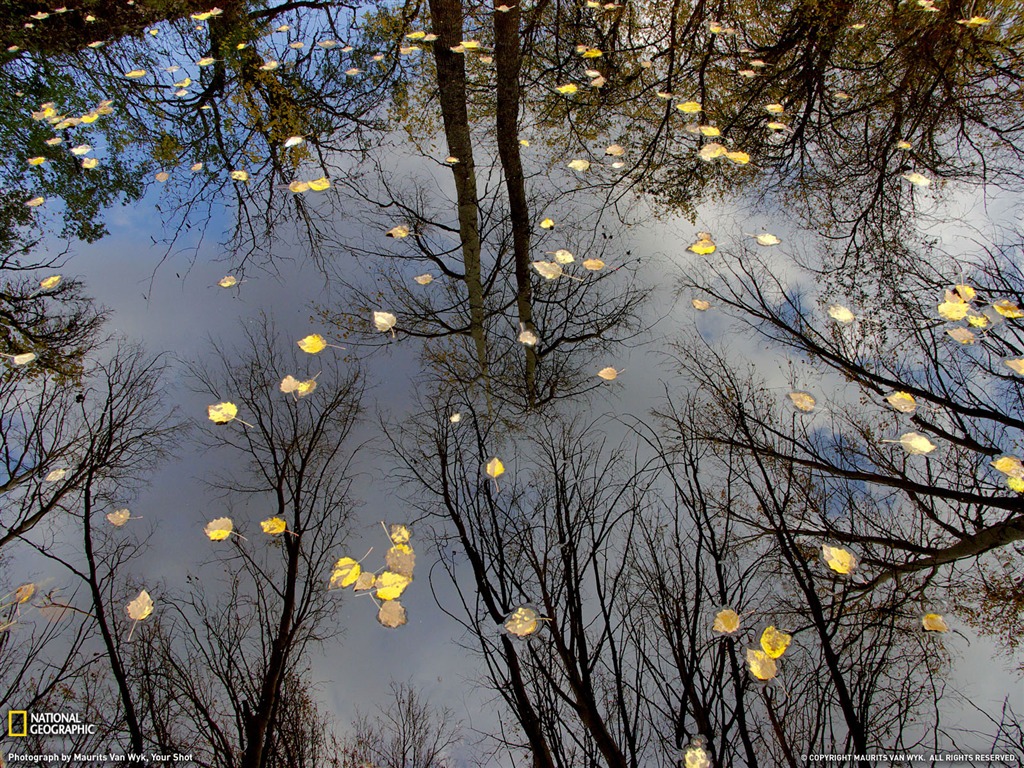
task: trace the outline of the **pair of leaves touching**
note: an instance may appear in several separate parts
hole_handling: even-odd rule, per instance
[[[296,398],[300,398],[310,394],[315,390],[317,386],[316,377],[303,381],[298,380],[291,375],[287,375],[280,383],[280,391],[286,394],[292,394]]]

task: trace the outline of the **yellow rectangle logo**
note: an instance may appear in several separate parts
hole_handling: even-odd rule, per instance
[[[27,737],[28,725],[27,711],[9,710],[8,715],[8,737]],[[15,730],[15,721],[19,716],[21,721],[19,730]]]

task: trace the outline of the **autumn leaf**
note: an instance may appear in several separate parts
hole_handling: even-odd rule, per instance
[[[407,621],[407,614],[405,609],[398,600],[387,600],[382,603],[378,612],[377,620],[383,626],[387,628],[396,628],[405,625]]]
[[[924,187],[931,186],[932,180],[918,172],[910,172],[902,175],[902,177],[914,185]]]
[[[146,590],[141,590],[138,596],[127,604],[126,609],[128,616],[135,621],[143,620],[153,613],[154,603],[150,596]]]
[[[972,344],[976,341],[976,337],[973,332],[966,328],[957,327],[947,330],[947,334],[956,341],[961,344],[967,345]]]
[[[550,218],[545,218],[541,221],[539,226],[543,229],[553,229],[556,223]]]
[[[342,557],[337,561],[333,567],[328,588],[347,587],[355,583],[360,576],[362,571],[361,565],[355,560],[349,557]]]
[[[233,523],[231,519],[227,517],[222,517],[211,520],[204,528],[204,532],[211,541],[219,541],[227,539],[233,533]]]
[[[373,589],[376,583],[376,576],[371,572],[363,571],[354,582],[353,587],[353,591],[367,591]]]
[[[691,304],[693,308],[699,311],[707,311],[711,307],[711,303],[706,300],[696,298],[691,300]]]
[[[747,663],[750,673],[759,680],[766,681],[773,679],[777,674],[778,670],[776,660],[764,652],[753,648],[747,648]]]
[[[234,420],[237,416],[238,410],[236,405],[228,401],[208,406],[208,416],[209,420],[216,424],[227,424]]]
[[[584,260],[581,264],[584,268],[590,271],[598,271],[604,268],[606,265],[603,260],[594,258]]]
[[[36,588],[34,583],[29,582],[21,585],[14,591],[14,599],[16,604],[23,604],[29,601],[34,594]]]
[[[621,372],[612,367],[605,367],[598,372],[597,376],[607,381],[612,381],[616,379]]]
[[[722,634],[732,634],[739,630],[740,624],[740,616],[736,611],[730,608],[724,608],[716,614],[713,624],[712,630]]]
[[[829,306],[827,311],[830,317],[840,324],[846,325],[852,323],[855,319],[855,317],[851,310],[844,306],[838,304],[834,304]]]
[[[309,354],[317,354],[328,346],[324,338],[318,334],[311,334],[300,339],[297,343],[301,350]]]
[[[287,527],[286,521],[279,517],[273,516],[262,521],[261,521],[260,525],[263,532],[269,535],[278,535],[286,531]]]
[[[487,464],[485,468],[486,474],[490,477],[495,479],[500,476],[505,472],[504,464],[497,457],[493,457]]]
[[[569,168],[581,172],[589,170],[591,164],[589,160],[583,159],[574,159],[567,164]]]
[[[773,659],[777,659],[782,656],[789,646],[792,640],[792,636],[778,630],[773,626],[768,626],[762,633],[760,640],[761,647],[766,655]]]
[[[416,283],[423,286],[428,285],[434,280],[433,276],[429,274],[423,274],[412,278]]]
[[[394,314],[387,312],[373,311],[373,322],[376,329],[382,332],[391,332],[393,337],[395,335],[393,329],[397,322],[397,318]]]
[[[941,615],[936,613],[927,613],[922,618],[922,625],[924,630],[935,632],[949,632],[949,626]]]
[[[502,625],[506,632],[517,637],[527,637],[535,633],[541,627],[541,617],[537,610],[531,606],[524,605],[516,608],[508,614]]]
[[[839,574],[848,575],[857,567],[858,563],[856,556],[844,548],[822,544],[822,559],[829,568]]]
[[[546,279],[551,280],[556,279],[564,273],[561,266],[555,263],[543,261],[536,261],[531,264],[537,272]]]
[[[691,244],[687,249],[699,255],[708,255],[712,253],[716,250],[716,245],[711,238],[710,232],[699,232],[697,241]]]
[[[1002,300],[991,303],[994,310],[1002,316],[1009,319],[1016,319],[1024,317],[1024,310],[1021,310],[1017,304],[1008,300]]]
[[[963,301],[955,302],[946,301],[938,305],[937,310],[939,315],[943,318],[950,321],[958,321],[963,319],[967,314],[971,306]]]
[[[922,455],[930,453],[938,447],[928,439],[925,435],[915,432],[909,432],[904,434],[897,440],[882,440],[883,443],[899,443],[910,455]]]
[[[773,234],[767,233],[760,233],[753,236],[758,243],[763,246],[773,246],[779,244],[782,240]]]
[[[693,114],[701,112],[702,108],[700,104],[694,101],[686,101],[676,105],[677,110],[686,114]]]
[[[1024,358],[1016,358],[1012,359],[1007,359],[1003,361],[1005,365],[1011,369],[1016,374],[1024,376]]]
[[[397,574],[412,578],[415,565],[415,554],[412,548],[407,544],[396,544],[388,550],[385,556],[385,564],[388,570]]]
[[[401,596],[405,589],[410,584],[412,579],[404,575],[388,571],[384,571],[376,578],[376,596],[380,599],[386,601],[394,600]]]
[[[564,95],[570,95],[575,93],[579,90],[577,85],[571,83],[567,83],[560,86],[556,87],[557,92]]]
[[[409,543],[411,536],[411,531],[406,525],[400,524],[392,524],[388,532],[389,539],[396,545],[404,545]]]
[[[893,408],[899,412],[909,414],[914,412],[916,408],[916,400],[911,394],[901,391],[897,391],[887,396],[886,399]]]
[[[112,511],[106,515],[106,519],[115,527],[120,527],[126,524],[131,518],[131,512],[126,508]]]
[[[51,471],[45,476],[44,481],[47,482],[57,482],[63,479],[67,472],[67,468],[59,468]]]
[[[816,400],[810,393],[802,391],[789,392],[789,397],[794,408],[802,412],[807,413],[812,412],[816,404]]]
[[[227,275],[218,281],[218,285],[223,288],[229,288],[234,286],[238,284],[237,278],[231,275]]]

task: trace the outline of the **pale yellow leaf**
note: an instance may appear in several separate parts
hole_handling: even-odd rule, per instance
[[[976,338],[975,334],[967,328],[954,328],[947,331],[947,334],[956,341],[966,345],[975,343]]]
[[[585,159],[574,159],[567,164],[569,168],[580,172],[587,171],[591,165],[590,161]]]
[[[692,101],[686,101],[676,105],[677,110],[683,113],[689,114],[693,114],[701,112],[702,108],[698,102]]]
[[[505,468],[501,460],[494,456],[487,464],[485,468],[486,474],[492,478],[496,478],[504,474]]]
[[[706,311],[711,308],[711,304],[707,300],[694,298],[696,299],[691,299],[691,303],[694,308],[699,311]]]
[[[113,525],[116,527],[120,527],[126,524],[131,518],[131,512],[126,508],[112,511],[106,515],[106,519]]]
[[[765,681],[773,679],[777,674],[778,670],[776,660],[764,652],[757,649],[747,648],[747,662],[750,673],[759,680]]]
[[[385,332],[392,331],[397,322],[396,316],[392,313],[379,311],[373,311],[373,322],[375,327],[378,331]]]
[[[1016,319],[1024,317],[1024,311],[1015,303],[1009,300],[1004,299],[991,303],[994,310],[1002,316],[1009,319]]]
[[[398,225],[386,232],[386,235],[393,238],[403,238],[409,235],[410,231],[405,225]]]
[[[922,626],[926,631],[941,632],[949,632],[949,626],[941,615],[936,613],[927,613],[922,618]]]
[[[541,618],[539,613],[533,607],[524,605],[517,608],[510,612],[503,623],[503,627],[508,633],[518,637],[526,637],[535,633],[541,627]]]
[[[238,282],[236,277],[232,275],[227,275],[222,278],[218,281],[218,285],[223,288],[229,288],[235,286]]]
[[[902,175],[905,180],[916,186],[928,187],[932,182],[932,180],[918,172],[910,172]]]
[[[62,275],[53,275],[40,281],[40,288],[44,290],[50,290],[58,286],[62,280]]]
[[[544,218],[540,223],[540,227],[543,229],[551,229],[555,227],[555,222],[550,218]]]
[[[21,585],[14,591],[14,599],[17,604],[23,604],[29,601],[35,592],[36,588],[34,583],[29,582]]]
[[[822,548],[822,557],[827,566],[832,570],[839,574],[848,575],[857,567],[858,561],[855,555],[849,551],[841,547],[834,547],[823,543]]]
[[[221,517],[210,521],[204,528],[204,532],[211,541],[220,541],[228,538],[233,531],[233,523],[231,519],[227,517]]]
[[[420,285],[429,285],[434,279],[432,275],[428,273],[417,276],[413,278],[416,283]]]
[[[613,367],[607,367],[600,370],[597,374],[597,376],[607,381],[611,381],[616,379],[620,372]]]
[[[794,407],[799,411],[807,413],[814,410],[816,403],[816,399],[810,393],[803,391],[793,391],[788,395]]]
[[[132,620],[137,621],[143,620],[153,613],[154,603],[150,596],[146,590],[141,590],[138,596],[127,604],[126,611],[128,615]]]
[[[555,263],[543,261],[536,261],[531,264],[539,274],[545,278],[551,280],[556,279],[562,275],[562,270],[561,266]]]
[[[740,626],[740,616],[736,611],[730,608],[724,608],[716,614],[712,627],[713,631],[724,634],[731,634],[736,632]]]
[[[887,396],[886,399],[893,408],[899,412],[908,414],[914,412],[916,408],[916,400],[912,395],[906,392],[898,391]]]
[[[855,319],[853,312],[843,305],[834,304],[829,306],[827,311],[830,317],[839,323],[845,325],[852,323]]]
[[[603,260],[595,258],[587,259],[582,262],[582,266],[589,271],[598,271],[604,268],[606,265]]]
[[[1016,374],[1024,376],[1024,358],[1019,358],[1015,359],[1007,359],[1003,361],[1005,365],[1011,369]]]

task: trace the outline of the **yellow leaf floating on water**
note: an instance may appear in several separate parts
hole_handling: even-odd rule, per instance
[[[773,659],[777,659],[782,656],[789,646],[792,640],[792,636],[778,630],[773,626],[768,626],[762,633],[760,640],[761,647],[766,655]]]
[[[1009,319],[1016,319],[1024,317],[1024,311],[1015,303],[1008,300],[1001,300],[991,303],[994,310],[1002,316]]]
[[[721,131],[716,127],[708,125],[700,125],[699,128],[699,132],[703,135],[707,137],[717,137],[721,135]]]
[[[966,345],[975,343],[976,338],[975,334],[967,328],[954,328],[947,331],[947,334],[956,341]]]
[[[759,680],[766,681],[773,679],[777,674],[778,670],[776,660],[759,649],[747,648],[747,662],[750,673]]]
[[[505,472],[505,468],[502,462],[497,457],[493,457],[487,464],[485,468],[486,474],[490,477],[495,479],[500,476]]]
[[[21,585],[14,591],[14,599],[17,604],[23,604],[29,601],[33,595],[36,588],[34,583],[29,582]]]
[[[143,620],[153,613],[154,606],[154,602],[146,590],[141,590],[137,597],[126,605],[126,611],[128,615],[132,620],[137,621]]]
[[[432,275],[428,274],[423,274],[413,278],[416,283],[420,285],[427,285],[433,282],[434,279]]]
[[[858,566],[858,560],[854,554],[843,548],[822,544],[822,556],[823,560],[829,568],[839,574],[848,575]]]
[[[84,169],[93,169],[97,167],[99,163],[99,160],[95,158],[85,158],[81,164]]]
[[[51,471],[45,476],[44,481],[47,482],[57,482],[63,479],[67,472],[67,468],[59,468]]]
[[[163,183],[167,181],[170,177],[169,173],[165,171],[157,172],[154,177],[157,182]]]
[[[40,288],[44,290],[50,290],[58,286],[62,280],[62,275],[53,275],[40,281]]]
[[[45,202],[45,198],[42,196],[38,196],[31,198],[25,202],[25,205],[29,207],[37,207],[41,205]]]
[[[230,172],[230,178],[236,181],[246,182],[249,178],[248,172],[243,170],[234,170]]]
[[[898,391],[887,396],[886,399],[893,408],[899,412],[908,414],[914,412],[916,408],[916,400],[912,395],[906,392]]]
[[[34,353],[28,352],[30,353],[23,353],[12,356],[12,362],[16,365],[26,365],[34,361],[38,356]]]
[[[571,83],[567,83],[557,87],[556,90],[561,94],[566,95],[570,95],[575,93],[579,90],[577,85]]]
[[[717,158],[727,154],[726,148],[720,144],[713,141],[702,146],[698,153],[700,159],[709,162]]]
[[[710,233],[704,232],[699,232],[697,241],[691,244],[687,249],[699,255],[707,255],[713,253],[716,249],[716,245],[711,238]]]
[[[882,442],[898,442],[910,455],[924,455],[930,453],[938,447],[933,443],[924,435],[917,432],[909,432],[900,436],[899,440]]]
[[[227,424],[236,418],[238,411],[237,407],[233,402],[227,401],[208,406],[208,419],[216,424]]]
[[[989,18],[975,15],[967,19],[961,19],[956,22],[958,24],[973,28],[989,24],[991,21]]]
[[[518,607],[508,614],[503,623],[503,627],[508,633],[520,638],[529,636],[535,633],[541,627],[541,619],[540,615],[533,607],[524,605]]]
[[[115,527],[120,527],[126,524],[131,518],[131,512],[126,508],[122,509],[116,510],[106,515],[106,519]]]
[[[948,632],[949,628],[945,620],[940,614],[934,613],[927,613],[922,618],[922,625],[924,630],[935,632]]]
[[[977,328],[985,328],[991,323],[987,316],[972,311],[967,315],[966,319],[970,326]]]
[[[289,191],[298,194],[304,193],[310,189],[310,185],[309,182],[299,180],[291,181],[288,186]]]
[[[991,466],[1005,475],[1019,479],[1024,479],[1024,463],[1017,457],[1007,455],[999,458],[991,462]]]
[[[616,379],[620,372],[613,367],[607,367],[600,370],[597,374],[597,376],[607,381],[611,381]]]
[[[125,73],[125,77],[131,79],[138,79],[146,76],[147,72],[143,69],[136,69]]]
[[[676,105],[677,110],[686,114],[694,114],[702,111],[702,107],[698,102],[692,101],[686,101],[688,102],[683,102]]]
[[[789,397],[794,407],[801,412],[809,413],[813,410],[816,404],[816,400],[810,393],[802,391],[789,392]]]
[[[786,111],[783,105],[778,103],[773,103],[765,106],[765,110],[771,114],[777,115],[782,114]]]
[[[598,271],[604,268],[606,265],[603,260],[595,258],[587,259],[582,262],[582,266],[589,271]]]
[[[585,159],[574,159],[566,165],[571,169],[582,172],[587,171],[591,165],[590,161]]]
[[[314,191],[324,191],[330,187],[330,181],[325,177],[320,177],[320,178],[309,181],[309,188]]]
[[[409,235],[410,231],[405,225],[398,225],[385,232],[387,236],[398,239],[403,238]]]
[[[204,532],[211,541],[220,541],[228,538],[233,531],[233,523],[231,519],[227,517],[221,517],[210,521],[204,528]]]
[[[958,321],[964,319],[970,309],[970,305],[962,301],[958,302],[947,302],[940,303],[937,307],[938,314],[943,318],[950,321]]]
[[[543,229],[553,229],[556,223],[550,218],[545,218],[541,221],[539,226]]]
[[[710,755],[702,744],[691,744],[685,748],[684,755],[683,768],[712,768]]]
[[[333,567],[330,579],[329,588],[347,587],[355,583],[360,576],[362,571],[361,565],[355,560],[349,557],[342,557],[337,561]]]
[[[531,264],[540,275],[549,280],[558,279],[563,273],[561,266],[555,263],[543,261],[536,261]]]
[[[321,335],[317,334],[311,334],[300,339],[297,343],[301,350],[309,354],[317,354],[327,347],[327,343]]]
[[[740,624],[740,616],[736,611],[730,608],[724,608],[717,613],[713,623],[712,630],[722,634],[732,634],[739,630]]]
[[[388,312],[374,311],[373,316],[373,322],[375,327],[378,331],[385,332],[392,331],[397,322],[397,317],[393,314]]]
[[[380,624],[387,628],[397,628],[407,624],[407,614],[406,610],[398,600],[386,600],[382,604],[378,612],[377,619]]]
[[[383,571],[376,579],[376,595],[379,599],[387,601],[394,600],[400,597],[412,579],[404,575],[387,571]]]
[[[901,176],[915,186],[928,187],[932,182],[932,180],[918,172],[909,172]]]
[[[37,156],[28,159],[28,164],[32,166],[37,166],[42,164],[46,162],[48,158],[41,156]]]
[[[1024,376],[1024,358],[1019,358],[1015,359],[1007,359],[1003,361],[1005,365],[1011,369],[1016,374]]]
[[[286,148],[291,148],[303,144],[305,141],[305,137],[298,135],[288,137],[282,145]]]
[[[767,233],[761,233],[753,236],[758,243],[763,246],[773,246],[779,244],[782,240],[773,234]]]
[[[269,535],[278,535],[284,532],[287,528],[287,524],[285,520],[279,517],[274,516],[261,521],[260,525],[263,532]]]
[[[852,323],[855,319],[853,312],[843,305],[833,304],[828,307],[828,315],[839,323],[845,325]]]
[[[403,545],[408,544],[411,538],[411,531],[406,525],[400,524],[391,524],[388,534],[393,544],[398,545]]]
[[[218,285],[223,288],[229,288],[234,286],[238,284],[237,278],[231,275],[227,275],[218,281]]]
[[[724,155],[727,159],[738,165],[744,165],[750,162],[750,157],[748,153],[740,151],[727,151]]]
[[[566,249],[559,249],[552,252],[546,252],[554,257],[555,262],[561,265],[569,264],[574,262],[574,255]]]
[[[612,144],[606,148],[605,153],[607,155],[615,157],[620,157],[624,155],[625,149],[620,145],[616,144]]]
[[[695,299],[690,300],[693,308],[699,311],[707,311],[711,306],[710,302],[706,300],[702,299]]]
[[[215,61],[215,57],[203,57],[195,63],[200,67],[206,67],[212,65]]]
[[[1024,493],[1024,479],[1013,477],[1007,477],[1006,481],[1009,488],[1015,492],[1020,493]]]

